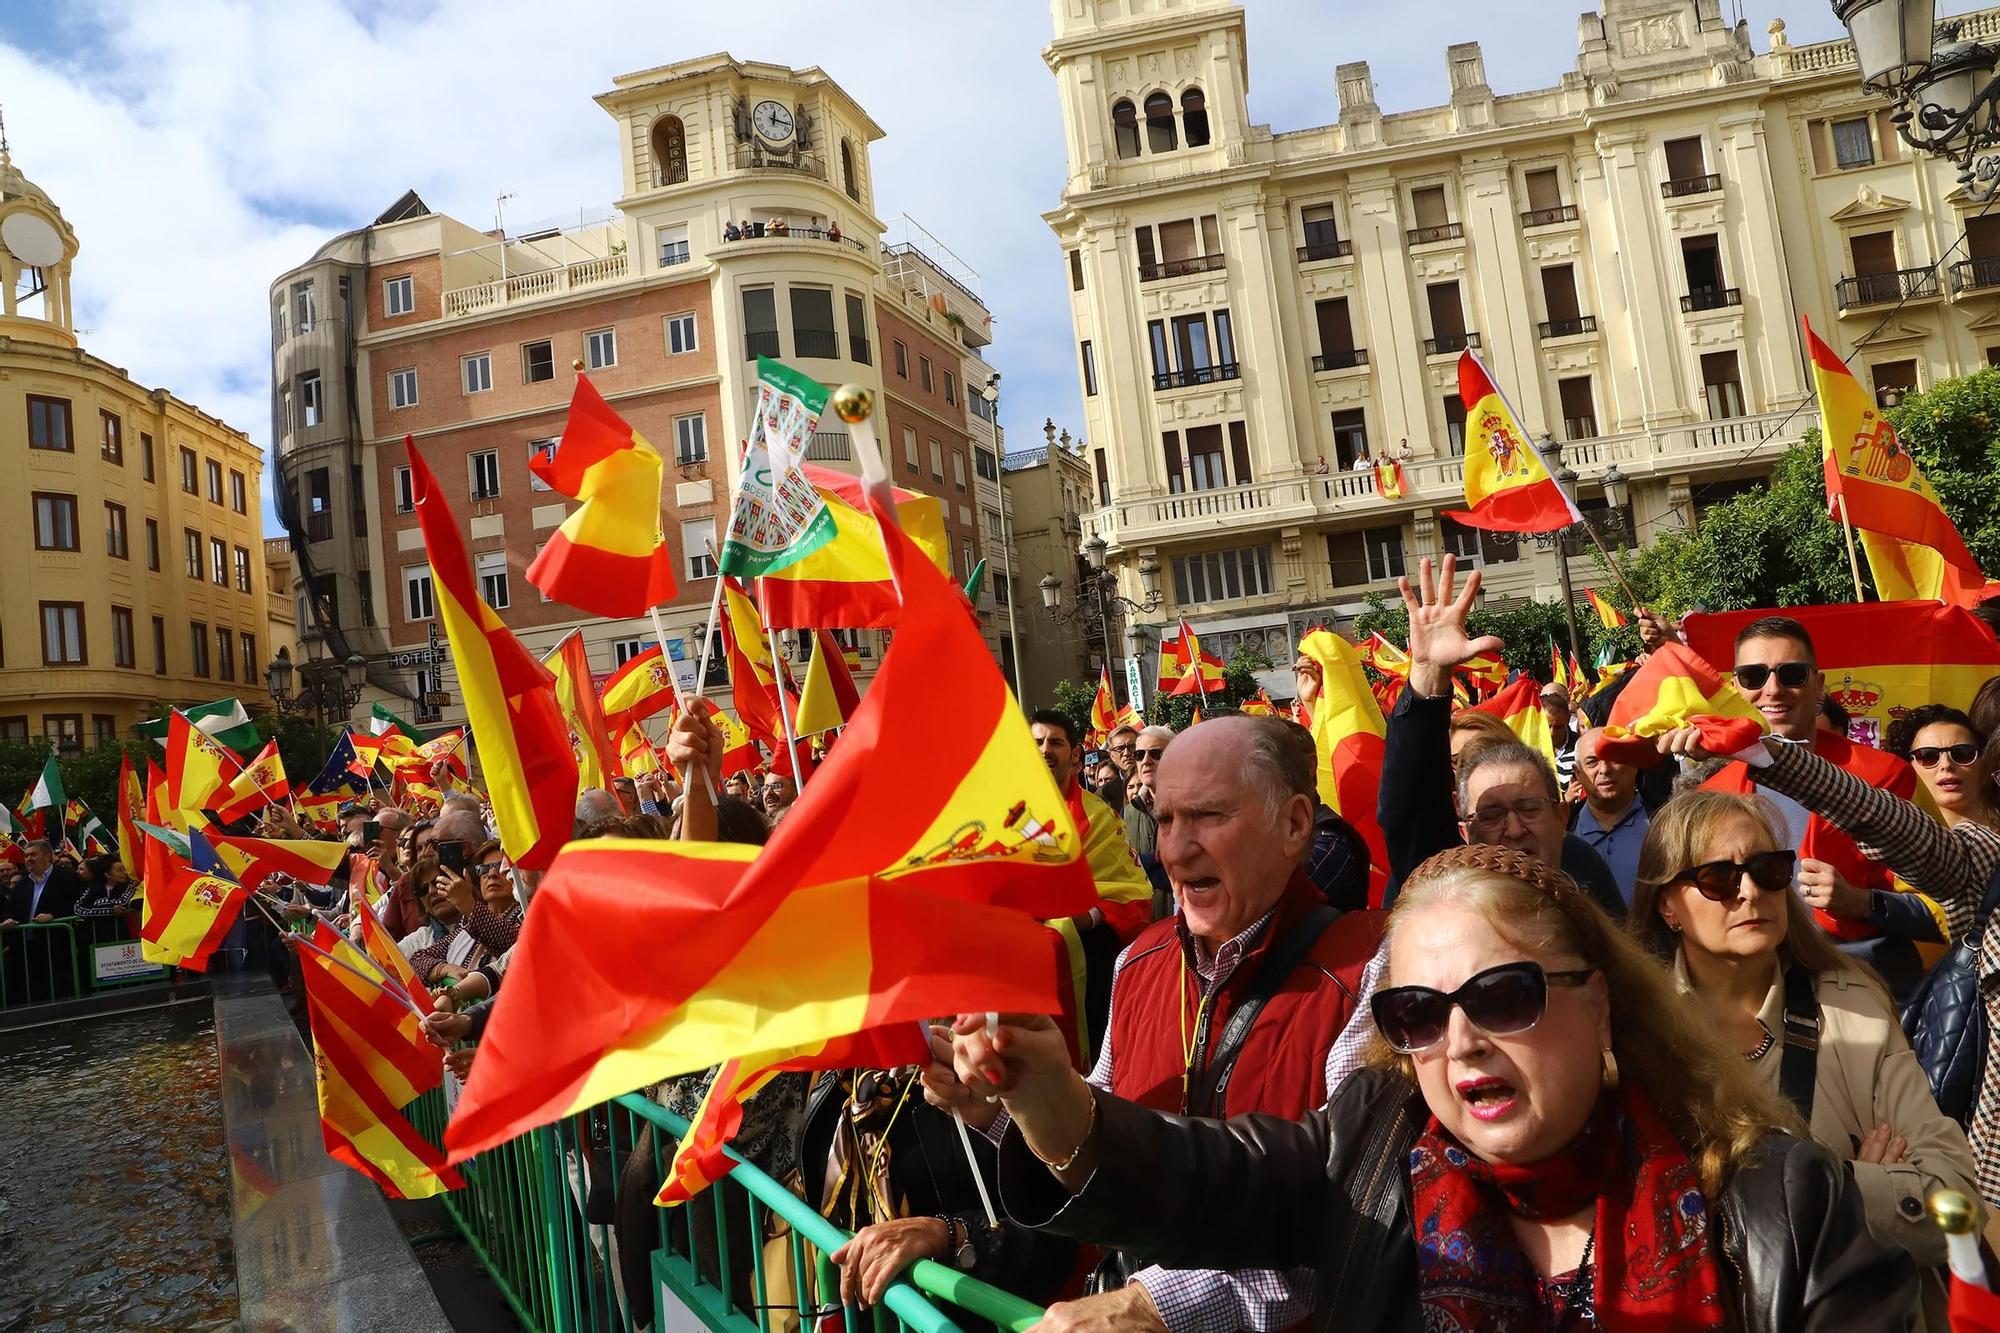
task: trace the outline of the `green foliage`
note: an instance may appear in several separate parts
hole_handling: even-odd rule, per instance
[[[2000,463],[2000,370],[1989,368],[1968,376],[1942,381],[1926,391],[1911,396],[1890,416],[1902,439],[1937,492],[1974,556],[1986,570],[2000,570],[2000,489],[1992,484]]]
[[[1067,680],[1057,681],[1052,692],[1052,699],[1048,706],[1068,717],[1073,723],[1076,736],[1088,736],[1090,718],[1097,687],[1096,682],[1081,684]]]
[[[1490,634],[1499,637],[1504,645],[1502,658],[1510,670],[1526,671],[1545,681],[1549,675],[1551,644],[1569,653],[1568,626],[1560,603],[1511,600],[1480,604],[1468,618],[1468,630],[1474,637]],[[1603,645],[1608,641],[1621,661],[1639,650],[1636,629],[1631,625],[1607,631],[1586,599],[1579,597],[1574,609],[1583,665],[1590,668]],[[1400,648],[1408,645],[1408,610],[1399,600],[1391,602],[1375,591],[1367,594],[1368,609],[1355,620],[1354,636],[1358,641],[1377,631]],[[1607,575],[1603,596],[1629,613]]]

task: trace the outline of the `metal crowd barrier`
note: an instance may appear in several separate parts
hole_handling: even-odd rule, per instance
[[[86,997],[132,986],[158,983],[170,976],[170,969],[139,959],[136,911],[106,916],[61,918],[50,922],[24,922],[0,931],[0,1010]],[[100,958],[99,949],[118,945],[108,957]]]
[[[521,1323],[535,1333],[634,1333],[685,1324],[665,1311],[670,1301],[718,1333],[960,1333],[944,1304],[1013,1333],[1024,1333],[1041,1320],[1041,1308],[935,1261],[920,1261],[885,1293],[883,1308],[865,1311],[839,1305],[837,1272],[826,1257],[850,1238],[789,1190],[730,1150],[736,1164],[729,1176],[689,1204],[666,1210],[650,1202],[687,1122],[644,1097],[630,1094],[511,1141],[460,1166],[467,1187],[439,1197]],[[442,1094],[433,1091],[407,1110],[418,1132],[440,1143],[446,1116]],[[652,1169],[637,1173],[644,1200],[627,1197],[626,1168],[642,1145]],[[598,1222],[586,1216],[595,1192]]]

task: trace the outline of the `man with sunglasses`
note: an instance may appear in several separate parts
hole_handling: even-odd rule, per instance
[[[1133,767],[1128,779],[1127,796],[1123,817],[1128,842],[1153,890],[1153,919],[1157,920],[1171,914],[1174,909],[1171,888],[1157,854],[1157,824],[1153,812],[1153,786],[1157,779],[1158,764],[1174,734],[1173,729],[1162,725],[1150,725],[1133,735]],[[1113,732],[1114,756],[1118,733]]]

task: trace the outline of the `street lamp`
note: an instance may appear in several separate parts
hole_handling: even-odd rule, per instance
[[[265,669],[266,684],[280,715],[312,714],[323,729],[331,718],[346,719],[358,702],[365,685],[367,659],[356,653],[341,661],[325,660],[325,640],[318,630],[310,627],[299,638],[308,660],[294,665],[284,646]],[[295,671],[299,679],[297,693],[292,692]]]
[[[1833,0],[1832,7],[1853,41],[1864,86],[1898,103],[1893,118],[1903,139],[1918,150],[1959,164],[1961,183],[1972,183],[1974,156],[2000,143],[2000,80],[1993,75],[2000,52],[1981,43],[1957,40],[1958,22],[1936,25],[1935,0]]]
[[[1143,556],[1137,563],[1144,599],[1136,602],[1117,593],[1117,571],[1107,566],[1108,543],[1101,534],[1094,534],[1080,549],[1087,568],[1079,578],[1074,605],[1063,607],[1064,582],[1051,572],[1038,581],[1044,608],[1054,625],[1097,621],[1100,627],[1107,661],[1116,642],[1112,628],[1114,620],[1153,612],[1162,604],[1162,594],[1159,584],[1160,564],[1152,555]],[[1144,632],[1139,626],[1128,626],[1127,634],[1136,644]]]

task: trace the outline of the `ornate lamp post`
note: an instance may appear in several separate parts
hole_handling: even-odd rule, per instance
[[[1832,7],[1852,38],[1864,86],[1896,102],[1894,118],[1902,138],[1917,150],[1959,164],[1961,182],[1972,185],[1975,173],[1972,161],[1980,152],[2000,146],[2000,78],[1993,77],[2000,52],[1982,43],[1957,40],[1958,22],[1937,26],[1935,0],[1833,0]],[[1982,170],[1978,194],[1992,193],[1997,173]]]
[[[1615,463],[1608,465],[1601,480],[1608,511],[1599,519],[1588,518],[1565,529],[1534,534],[1532,539],[1540,550],[1555,550],[1571,656],[1582,663],[1581,639],[1574,612],[1574,591],[1569,568],[1570,538],[1579,528],[1602,549],[1604,534],[1618,540],[1626,535],[1625,507],[1629,499],[1629,480]],[[1561,460],[1562,445],[1546,434],[1535,445],[1560,487],[1574,499],[1580,474]],[[1497,539],[1508,540],[1514,534],[1492,533]]]
[[[345,721],[358,702],[365,684],[366,659],[356,653],[343,661],[325,660],[325,640],[317,630],[309,629],[299,636],[308,660],[294,665],[284,647],[266,667],[266,683],[280,715],[313,715],[321,728],[326,727],[330,718]],[[295,670],[300,680],[296,694],[292,688]]]
[[[1117,571],[1107,566],[1108,544],[1101,535],[1093,535],[1081,548],[1088,568],[1077,586],[1074,603],[1066,608],[1063,603],[1064,582],[1051,572],[1039,581],[1044,608],[1052,623],[1058,626],[1080,621],[1096,620],[1101,626],[1107,659],[1117,641],[1112,634],[1113,619],[1149,613],[1159,608],[1163,595],[1159,585],[1160,564],[1149,555],[1137,562],[1145,600],[1136,602],[1117,593]],[[1134,626],[1129,632],[1136,639],[1140,631]]]

